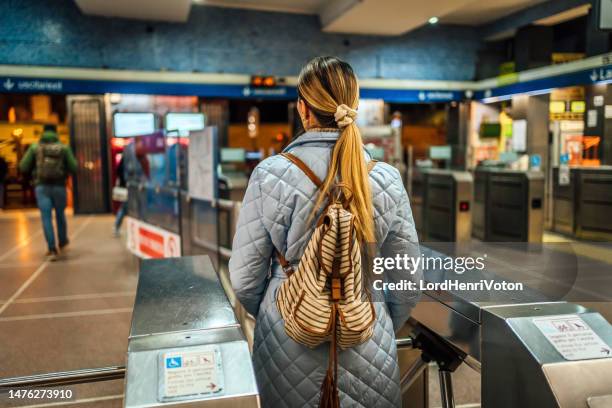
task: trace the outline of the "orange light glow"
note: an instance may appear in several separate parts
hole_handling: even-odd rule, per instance
[[[276,81],[275,80],[273,77],[266,77],[263,81],[263,85],[268,87],[272,87],[276,85]]]
[[[114,148],[122,148],[126,146],[128,142],[128,140],[123,138],[112,138],[111,141],[111,146]]]
[[[8,122],[11,123],[15,123],[16,121],[16,112],[14,107],[10,107],[9,111],[8,112]]]

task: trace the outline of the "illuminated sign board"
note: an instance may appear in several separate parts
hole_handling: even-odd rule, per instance
[[[155,132],[155,117],[154,113],[136,113],[118,112],[113,115],[113,127],[114,137],[130,137],[147,135]]]
[[[177,131],[179,136],[184,137],[189,136],[189,131],[195,131],[204,129],[205,125],[205,117],[203,113],[169,113],[165,115],[165,129],[168,131]]]

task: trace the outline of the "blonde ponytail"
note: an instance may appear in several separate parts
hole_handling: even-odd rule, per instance
[[[343,127],[332,151],[327,175],[324,180],[313,210],[313,214],[318,211],[335,184],[341,183],[347,187],[353,197],[349,201],[349,209],[355,216],[355,228],[361,243],[370,243],[375,242],[372,199],[362,139],[358,128],[354,121],[343,122]],[[300,96],[313,112],[323,127],[337,127],[342,118],[334,117],[339,107],[344,105],[352,110],[357,110],[359,98],[359,92],[356,78],[349,64],[333,57],[318,57],[308,63],[301,72],[298,82],[298,91]]]

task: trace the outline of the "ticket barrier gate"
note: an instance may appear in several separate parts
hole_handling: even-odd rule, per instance
[[[544,226],[544,176],[542,172],[536,171],[519,171],[486,167],[477,169],[474,173],[474,226],[472,232],[474,237],[484,241],[493,242],[542,242]]]
[[[142,261],[128,345],[124,407],[240,407],[259,407],[259,398],[247,342],[208,255]]]
[[[472,224],[472,236],[480,240],[485,241],[486,219],[486,200],[487,178],[488,172],[484,169],[478,166],[473,173],[474,185]]]
[[[451,290],[433,290],[424,292],[409,321],[413,334],[412,344],[423,351],[422,361],[416,361],[403,379],[403,383],[426,362],[435,361],[440,369],[440,381],[443,408],[454,407],[451,374],[463,362],[481,373],[481,407],[486,408],[572,408],[576,407],[599,408],[612,406],[612,326],[598,313],[577,304],[547,301],[538,294],[529,290],[517,293],[491,293],[492,301],[474,301],[467,293]],[[453,278],[448,272],[429,275],[429,282],[441,282]],[[473,282],[491,276],[480,276],[474,271]]]
[[[576,167],[561,171],[561,177],[559,168],[553,169],[553,229],[557,232],[574,236],[581,239],[612,240],[612,219],[609,215],[612,210],[612,166],[602,166],[600,167]]]
[[[465,242],[471,240],[472,213],[471,215],[473,180],[470,172],[433,169],[429,169],[423,172],[422,227],[422,241]]]

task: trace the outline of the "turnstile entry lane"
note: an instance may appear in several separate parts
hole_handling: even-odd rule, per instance
[[[198,407],[259,407],[258,393],[247,342],[208,255],[142,261],[128,346],[124,407],[177,407],[181,406]]]
[[[421,228],[423,241],[462,242],[470,241],[472,224],[471,211],[473,180],[470,172],[435,169],[428,169],[423,171],[423,191]]]
[[[612,166],[602,166],[600,167],[584,167],[566,168],[560,167],[553,169],[553,229],[557,232],[574,236],[581,239],[598,240],[612,240],[612,219],[609,215],[612,210]]]
[[[495,168],[482,167],[475,169],[474,176],[475,181],[474,192],[474,222],[473,233],[474,237],[484,241],[503,242],[542,242],[544,223],[544,176],[542,172],[536,171],[521,171]]]
[[[411,319],[416,347],[420,348],[428,361],[436,361],[440,368],[441,387],[449,387],[452,398],[450,374],[463,361],[481,371],[481,403],[484,408],[500,408],[595,407],[597,402],[609,400],[612,395],[612,382],[608,381],[612,373],[612,326],[599,313],[582,306],[556,299],[528,287],[524,290],[512,292],[495,290],[480,294],[451,289],[425,290],[421,299],[411,314]],[[476,282],[497,277],[492,273],[473,271],[461,278],[463,282]],[[435,271],[424,275],[427,282],[445,282],[454,272]],[[423,249],[430,256],[446,256],[428,248]]]

